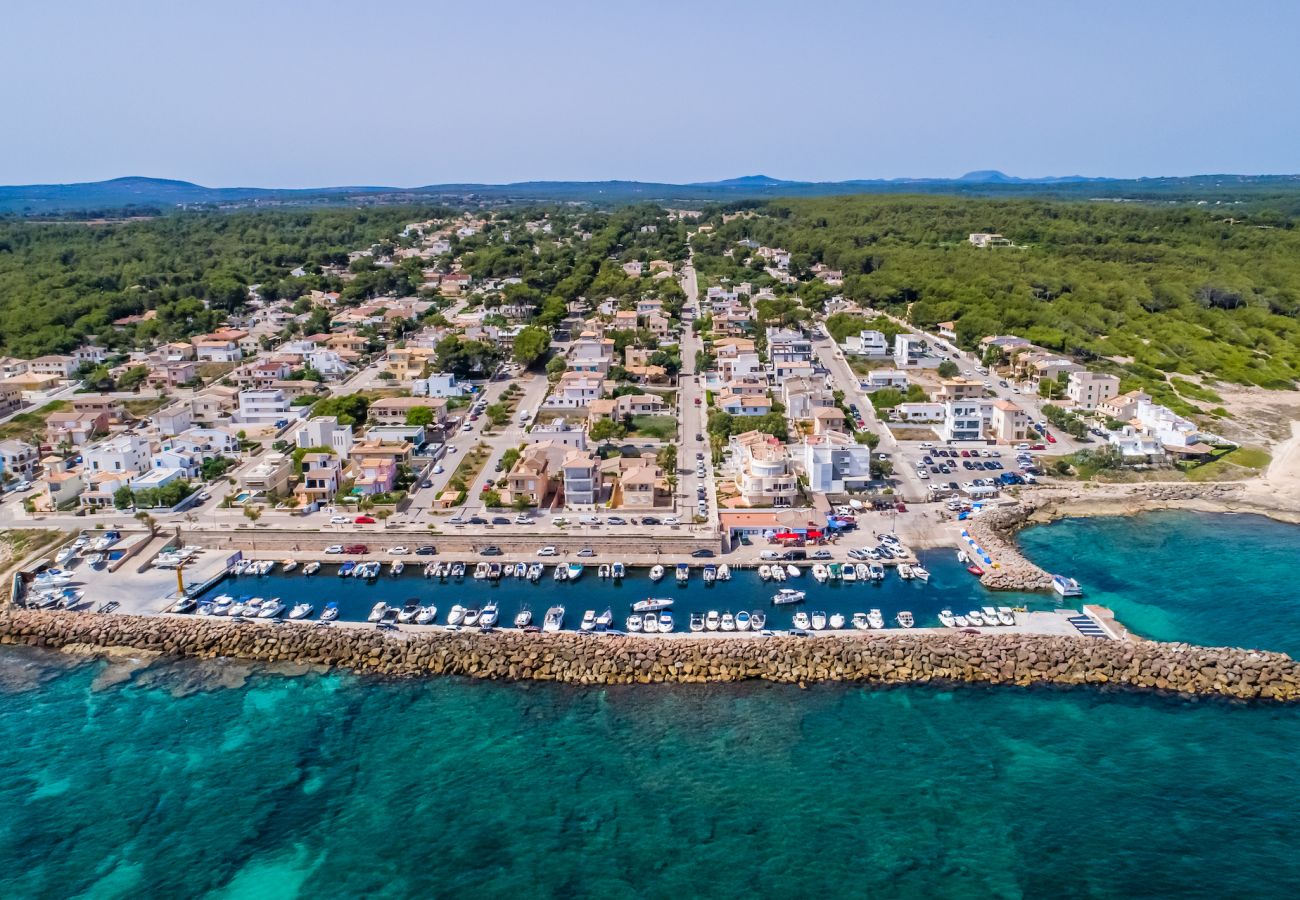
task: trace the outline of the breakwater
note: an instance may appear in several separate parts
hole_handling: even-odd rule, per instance
[[[677,638],[664,639],[513,632],[387,632],[358,628],[326,628],[227,622],[181,617],[142,617],[14,610],[0,614],[0,643],[72,649],[93,653],[126,648],[192,658],[234,657],[258,661],[330,666],[389,677],[455,675],[484,679],[553,681],[574,684],[684,683],[729,682],[753,679],[790,683],[829,681],[893,684],[939,681],[1016,685],[1101,685],[1243,699],[1292,702],[1300,699],[1300,663],[1283,654],[1172,643],[1141,643],[1018,634],[972,635],[959,633],[830,635],[813,637]]]

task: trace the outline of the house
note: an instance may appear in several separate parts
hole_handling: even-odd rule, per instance
[[[113,507],[115,494],[123,488],[131,486],[131,481],[136,472],[102,472],[92,473],[82,470],[83,489],[78,498],[79,506],[88,509],[105,509]]]
[[[6,379],[25,374],[28,370],[28,360],[5,356],[0,358],[0,376]]]
[[[740,504],[748,506],[792,506],[798,494],[796,478],[789,470],[787,448],[774,436],[756,430],[732,436],[728,443],[728,458]]]
[[[150,468],[151,447],[149,441],[134,432],[125,432],[86,448],[82,454],[85,471],[92,473],[106,472],[113,473],[139,472]]]
[[[634,457],[615,456],[601,463],[602,476],[608,473],[613,479],[613,490],[610,503],[619,509],[648,510],[658,506],[661,499],[667,499],[669,492],[664,474],[657,464],[653,452]]]
[[[40,459],[40,455],[38,449],[32,445],[16,439],[0,440],[0,471],[10,473],[19,478],[32,479]]]
[[[174,403],[156,412],[152,417],[153,424],[157,427],[160,434],[167,436],[175,436],[191,428],[194,420],[192,405],[183,401]]]
[[[951,341],[956,339],[956,321],[949,321],[937,323],[937,328],[939,336]]]
[[[1126,425],[1119,430],[1110,432],[1107,436],[1109,444],[1117,448],[1125,461],[1130,463],[1139,462],[1161,462],[1165,457],[1163,445],[1157,437],[1143,433],[1131,425]]]
[[[181,443],[177,444],[165,444],[150,457],[150,466],[152,470],[182,473],[183,477],[189,480],[200,479],[203,462],[206,456]]]
[[[311,452],[303,454],[301,475],[293,493],[300,506],[305,507],[330,504],[341,488],[343,481],[342,458],[332,453],[324,452]]]
[[[328,448],[341,459],[349,458],[354,443],[352,427],[340,425],[336,416],[317,416],[309,419],[300,425],[295,434],[296,447],[303,449],[316,448]]]
[[[844,348],[846,352],[870,357],[883,358],[890,355],[890,348],[886,337],[883,332],[876,330],[863,330],[857,335],[851,335],[845,340]]]
[[[1121,421],[1127,421],[1135,419],[1139,403],[1151,401],[1150,395],[1139,390],[1135,390],[1101,401],[1097,406],[1097,411],[1111,418]]]
[[[18,385],[5,381],[0,381],[0,416],[7,416],[20,410],[23,406],[22,391]]]
[[[507,489],[502,495],[504,503],[511,504],[522,498],[531,506],[543,507],[549,504],[560,477],[560,468],[570,449],[549,440],[528,445],[507,474]]]
[[[412,394],[416,396],[447,397],[458,397],[463,395],[465,391],[464,387],[458,383],[455,375],[451,373],[432,373],[426,378],[419,378],[412,381]]]
[[[194,337],[191,341],[196,359],[203,362],[229,363],[241,361],[244,352],[239,343],[248,337],[247,332],[236,330],[225,330]]]
[[[870,371],[862,378],[861,385],[863,390],[869,392],[882,389],[891,388],[905,391],[910,383],[907,374],[896,369],[876,369]]]
[[[943,404],[944,416],[939,435],[947,441],[983,440],[985,427],[992,415],[992,402],[985,400],[963,400],[959,401],[948,401]]]
[[[570,449],[587,450],[587,434],[585,429],[571,427],[564,418],[559,418],[542,425],[534,426],[525,436],[525,440],[529,443],[542,443],[547,442]],[[588,406],[589,412],[595,403],[605,401],[594,401]]]
[[[769,327],[766,333],[767,346],[769,359],[774,371],[778,373],[793,366],[811,363],[813,357],[812,342],[799,331]]]
[[[589,373],[565,371],[557,382],[555,389],[547,399],[545,405],[549,407],[570,408],[585,407],[590,401],[602,397],[604,392],[603,381],[599,376]]]
[[[820,406],[812,409],[813,433],[817,435],[832,433],[845,433],[847,425],[847,420],[843,411],[836,406]]]
[[[196,356],[195,349],[190,342],[180,341],[167,343],[158,347],[156,353],[157,359],[161,362],[193,361]]]
[[[626,276],[634,278],[639,278],[642,274],[644,270],[643,264],[637,260],[633,260],[622,265],[622,270]]]
[[[359,441],[352,448],[350,458],[357,468],[363,471],[370,469],[378,470],[382,469],[381,463],[387,463],[395,475],[398,467],[410,464],[414,447],[409,441],[393,441],[376,438]]]
[[[944,420],[946,413],[946,404],[935,402],[904,402],[895,407],[892,412],[892,420],[902,422],[938,422]]]
[[[933,396],[937,401],[944,402],[951,400],[959,400],[974,399],[984,397],[987,392],[987,385],[981,379],[971,379],[963,377],[941,379],[939,391]]]
[[[384,366],[384,370],[394,375],[397,380],[404,381],[412,380],[420,377],[427,366],[431,364],[436,355],[436,350],[432,348],[408,346],[404,348],[395,348],[389,351]]]
[[[1062,375],[1084,371],[1084,367],[1070,359],[1043,351],[1020,352],[1015,358],[1015,371],[1021,377],[1030,379],[1035,389],[1045,380],[1060,382]]]
[[[615,342],[611,339],[581,339],[572,345],[567,362],[567,371],[581,373],[594,373],[602,376],[608,373],[613,363]]]
[[[757,396],[746,396],[724,393],[718,397],[718,407],[729,414],[735,416],[761,416],[771,412],[772,406],[771,400],[765,395]]]
[[[603,481],[597,457],[589,451],[573,449],[566,453],[561,465],[564,487],[565,506],[569,508],[590,508],[601,501],[603,492]]]
[[[895,366],[899,368],[906,368],[919,366],[925,354],[925,341],[923,337],[915,334],[900,333],[895,336],[893,356]]]
[[[979,343],[981,350],[996,349],[1004,357],[1014,352],[1031,348],[1032,344],[1028,340],[1012,335],[996,335],[982,338]]]
[[[92,441],[97,435],[107,433],[109,425],[109,419],[106,412],[99,413],[69,411],[50,414],[46,420],[45,442],[53,447],[65,446],[69,448],[78,448]]]
[[[671,319],[664,315],[659,313],[651,313],[645,317],[645,327],[658,339],[663,340],[669,338],[673,328]]]
[[[195,421],[206,422],[215,422],[228,416],[236,409],[239,392],[238,388],[222,385],[215,385],[192,397],[190,402]]]
[[[78,366],[77,362],[72,356],[58,355],[46,355],[32,359],[28,362],[27,373],[39,376],[51,376],[61,379],[71,378]]]
[[[758,376],[764,371],[759,355],[752,350],[745,352],[738,352],[726,357],[719,357],[717,362],[719,375],[724,382],[729,382],[739,379]]]
[[[287,495],[293,472],[293,461],[289,455],[277,452],[270,452],[265,455],[251,468],[243,472],[239,477],[239,482],[242,489],[250,493],[259,493],[269,496],[277,497]]]
[[[865,487],[871,480],[871,448],[867,445],[858,443],[844,434],[829,432],[806,437],[796,451],[801,466],[807,478],[809,491],[821,493],[839,493]]]
[[[829,406],[832,401],[831,393],[826,390],[824,379],[801,377],[792,377],[783,380],[780,384],[781,402],[785,406],[786,416],[792,420],[804,420],[812,418],[814,409]]]
[[[238,393],[239,408],[234,419],[239,423],[271,425],[290,419],[296,415],[284,393],[277,389],[247,390]]]
[[[76,502],[84,489],[81,470],[70,470],[61,472],[49,472],[44,479],[45,483],[42,507],[48,511],[55,511],[62,507]]]
[[[1118,396],[1120,380],[1117,376],[1083,370],[1072,372],[1068,375],[1066,394],[1077,409],[1093,410],[1106,401]]]
[[[178,388],[195,382],[199,377],[198,365],[195,361],[178,360],[158,362],[152,365],[146,378],[146,383],[152,388],[171,389]]]
[[[1002,246],[1011,246],[1011,242],[1002,235],[998,233],[971,233],[968,238],[969,243],[973,246],[981,249]]]
[[[1000,443],[1013,444],[1027,440],[1030,434],[1028,414],[1016,403],[1006,400],[997,400],[992,405],[991,418],[989,424],[989,436]]]
[[[372,402],[369,407],[368,421],[382,425],[405,424],[409,413],[416,409],[428,409],[432,415],[431,424],[440,425],[445,421],[447,401],[444,397],[412,397],[383,398]]]
[[[1144,399],[1138,403],[1134,420],[1145,433],[1158,439],[1166,452],[1185,457],[1208,455],[1213,449],[1209,442],[1220,442],[1219,438],[1201,431],[1197,425],[1166,407]]]

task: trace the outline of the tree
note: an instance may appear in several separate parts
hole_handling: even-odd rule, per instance
[[[255,506],[248,502],[243,508],[243,515],[248,519],[250,523],[255,524],[260,518],[262,514],[260,507]]]
[[[488,490],[482,494],[482,499],[485,506],[489,508],[499,508],[502,504],[500,493],[495,490]]]
[[[517,512],[523,512],[530,508],[531,504],[527,495],[520,493],[513,500],[511,505]]]
[[[959,366],[953,361],[949,359],[943,359],[937,368],[937,374],[943,378],[953,378],[959,374]]]
[[[485,408],[485,412],[492,424],[498,427],[505,425],[509,421],[510,415],[510,409],[506,404],[502,403],[490,404]]]
[[[155,518],[146,511],[141,510],[135,513],[134,518],[146,526],[149,530],[151,537],[156,536],[157,530],[157,524]]]
[[[313,410],[313,416],[336,416],[340,425],[356,425],[364,422],[367,416],[370,402],[368,398],[361,394],[350,394],[323,398],[317,401]]]
[[[561,356],[556,356],[548,360],[545,368],[546,374],[552,379],[558,378],[567,368],[567,361]]]
[[[600,442],[623,437],[626,429],[611,419],[602,418],[589,428],[588,435],[593,441]]]
[[[405,417],[405,424],[412,426],[428,426],[434,423],[434,412],[430,407],[422,406],[410,408]]]
[[[672,473],[676,471],[678,458],[678,449],[676,444],[667,444],[660,448],[656,454],[656,462],[661,469],[666,473]]]
[[[115,491],[113,498],[114,507],[119,510],[126,510],[134,505],[134,493],[129,486],[123,486]]]
[[[523,366],[531,366],[548,352],[551,338],[550,333],[547,329],[537,326],[527,326],[521,330],[515,339],[513,347],[514,359]]]

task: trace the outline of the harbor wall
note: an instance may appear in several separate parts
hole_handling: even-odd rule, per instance
[[[807,637],[637,637],[564,633],[409,631],[386,632],[367,628],[279,625],[185,617],[141,617],[12,609],[0,614],[0,643],[110,654],[125,648],[200,659],[222,657],[340,667],[385,678],[449,675],[498,680],[539,680],[573,684],[682,683],[731,682],[754,679],[785,683],[841,681],[881,685],[926,682],[961,682],[1010,685],[1099,685],[1241,699],[1292,702],[1300,699],[1300,664],[1283,654],[1176,644],[1017,634],[864,633]]]

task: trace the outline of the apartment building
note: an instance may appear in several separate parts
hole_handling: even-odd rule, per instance
[[[1095,409],[1101,404],[1117,396],[1119,392],[1120,379],[1113,375],[1083,370],[1069,373],[1066,394],[1077,409],[1088,410]]]

